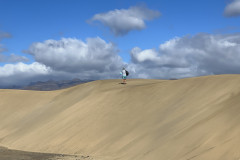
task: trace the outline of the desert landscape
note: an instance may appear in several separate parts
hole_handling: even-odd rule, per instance
[[[29,152],[17,150],[14,150],[3,147],[0,147],[0,159],[3,160],[84,160],[88,160],[92,159],[88,156],[71,155],[57,154],[45,153]]]
[[[120,84],[122,80],[99,80],[78,85],[70,88],[53,91],[12,90],[4,89],[0,90],[0,147],[0,160],[8,159],[13,160],[27,159],[63,159],[74,160],[78,159],[111,160],[240,160],[240,154],[239,146],[240,142],[240,75],[215,75],[213,76],[207,76],[174,80],[134,79],[128,80],[126,85]]]

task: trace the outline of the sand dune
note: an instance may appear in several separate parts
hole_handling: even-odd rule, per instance
[[[7,149],[9,148],[0,147],[0,160],[94,160],[93,158],[89,156],[77,155],[71,155],[55,154],[45,153],[29,152],[17,150]]]
[[[29,151],[90,155],[95,157],[99,160],[240,160],[240,75],[219,75],[176,80],[139,80],[135,79],[129,80],[127,85],[123,85],[119,84],[120,80],[101,80],[79,85],[71,88],[55,91],[34,91],[12,90],[0,90],[0,146]]]

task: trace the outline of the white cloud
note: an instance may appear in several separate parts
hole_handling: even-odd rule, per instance
[[[64,38],[58,41],[54,40],[49,40],[42,42],[32,44],[26,52],[32,55],[36,61],[45,65],[51,68],[56,71],[62,71],[72,73],[81,73],[87,77],[95,77],[96,73],[101,73],[108,77],[112,77],[112,73],[119,69],[118,68],[122,66],[123,63],[121,58],[117,53],[118,51],[116,46],[111,43],[107,43],[103,40],[98,37],[96,38],[91,38],[87,39],[86,43],[78,39]],[[92,73],[94,75],[89,75]],[[104,78],[104,76],[101,77]]]
[[[151,20],[159,16],[161,14],[157,11],[151,10],[143,6],[133,6],[135,7],[131,7],[128,9],[116,9],[112,11],[110,11],[106,13],[101,13],[94,15],[91,21],[99,21],[105,25],[106,26],[110,28],[111,32],[112,32],[117,36],[121,36],[127,34],[129,31],[134,30],[141,30],[145,28],[146,27],[145,22],[145,20]]]
[[[72,38],[64,38],[60,40],[47,40],[43,42],[33,43],[25,52],[32,55],[35,61],[34,63],[30,64],[26,64],[21,62],[27,62],[28,58],[14,54],[9,55],[1,53],[7,50],[0,43],[0,62],[7,63],[18,63],[16,64],[7,64],[3,66],[0,66],[0,87],[16,85],[25,85],[33,81],[36,81],[53,79],[57,80],[66,79],[78,78],[83,79],[98,79],[119,78],[119,69],[125,64],[122,60],[118,53],[118,48],[114,44],[105,42],[105,41],[98,37],[96,38],[88,38],[85,42],[81,40]],[[0,32],[0,40],[3,38],[7,38],[11,36],[10,34],[4,32]]]
[[[133,48],[131,51],[131,63],[124,63],[118,54],[118,48],[111,43],[108,43],[100,38],[90,38],[85,42],[78,39],[68,38],[64,38],[60,40],[49,40],[32,44],[26,52],[32,55],[36,62],[29,64],[22,63],[12,64],[7,64],[1,67],[0,68],[0,86],[27,84],[34,81],[39,81],[52,79],[54,80],[78,78],[83,79],[97,79],[120,78],[119,71],[125,65],[130,72],[130,78],[162,78],[166,79],[173,78],[180,78],[205,75],[218,74],[240,73],[240,34],[228,34],[221,35],[199,34],[194,36],[176,37],[162,44],[160,44],[158,49],[149,49],[143,50],[138,47]]]
[[[51,70],[52,69],[48,68],[44,65],[37,62],[35,62],[31,64],[27,64],[20,62],[16,64],[7,64],[1,67],[0,68],[0,76],[2,77],[15,76],[17,74],[22,74],[22,73],[30,75],[41,74],[48,74]]]
[[[124,64],[124,63],[118,54],[117,55],[118,50],[116,46],[111,43],[106,42],[100,38],[89,38],[85,43],[82,40],[70,38],[64,38],[60,40],[47,40],[43,42],[33,43],[25,52],[32,55],[36,62],[29,64],[20,63],[14,64],[7,64],[0,68],[0,86],[15,85],[25,85],[31,82],[36,81],[53,79],[57,80],[66,79],[78,78],[83,79],[98,79],[119,78],[119,71]]]
[[[31,82],[32,81],[36,81],[44,79],[44,77],[47,78],[47,76],[51,73],[51,69],[42,64],[35,62],[31,64],[27,64],[20,62],[16,64],[7,64],[1,67],[0,68],[0,87],[16,85],[17,86],[21,85],[25,85]]]
[[[119,71],[121,67],[125,64],[117,53],[118,53],[118,49],[114,44],[105,42],[105,41],[98,37],[96,38],[89,38],[85,43],[82,40],[70,38],[64,38],[60,40],[47,40],[43,42],[33,43],[25,52],[32,55],[36,62],[29,64],[20,63],[14,64],[7,64],[1,67],[0,68],[0,86],[15,85],[24,85],[34,81],[46,80],[53,79],[57,80],[64,79],[80,78],[81,79],[99,79],[118,78]],[[0,60],[9,61],[14,61],[23,60],[26,58],[12,54],[11,56],[6,56],[0,55]]]
[[[231,3],[226,6],[224,11],[224,15],[228,17],[239,16],[240,16],[240,0],[233,0]]]
[[[197,76],[205,75],[218,74],[240,73],[240,34],[230,35],[217,35],[203,34],[199,34],[194,36],[187,36],[180,38],[175,38],[168,41],[160,45],[158,50],[153,49],[143,50],[139,48],[132,48],[131,54],[132,64],[130,64],[131,68],[134,68],[135,76],[141,78],[179,78]]]

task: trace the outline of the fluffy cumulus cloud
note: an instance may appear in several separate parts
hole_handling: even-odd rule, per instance
[[[132,63],[130,64],[130,68],[137,78],[180,78],[196,76],[216,74],[229,74],[240,73],[240,34],[230,35],[217,35],[203,34],[199,34],[194,36],[187,36],[180,38],[175,38],[168,41],[160,45],[158,49],[153,49],[141,50],[140,48],[136,47],[131,50],[131,55]]]
[[[51,72],[52,72],[51,69],[42,64],[35,62],[31,64],[27,64],[20,62],[16,64],[7,64],[1,67],[0,68],[0,87],[3,88],[7,87],[16,86],[26,85],[31,82],[34,81],[43,80],[47,80],[48,77]]]
[[[60,40],[47,40],[43,42],[33,43],[26,52],[27,53],[32,55],[35,60],[32,64],[21,63],[11,64],[7,64],[0,67],[0,87],[18,85],[25,85],[34,81],[43,81],[51,79],[57,80],[78,78],[83,79],[98,79],[119,78],[119,71],[124,65],[130,72],[130,78],[161,78],[165,79],[182,78],[196,76],[218,74],[231,74],[240,73],[240,34],[226,34],[222,35],[198,34],[193,36],[177,37],[169,40],[162,44],[161,43],[157,49],[147,49],[143,50],[138,47],[133,48],[130,53],[131,57],[131,62],[125,63],[118,54],[118,48],[113,44],[107,42],[100,38],[90,38],[85,41],[78,39],[68,38],[64,38]]]
[[[83,78],[97,78],[95,77],[107,78],[112,77],[115,71],[119,69],[122,64],[122,60],[118,54],[117,55],[118,49],[114,44],[105,42],[105,41],[98,37],[96,38],[91,38],[87,39],[86,43],[81,40],[77,39],[68,38],[64,38],[58,41],[54,40],[48,40],[44,42],[35,43],[30,46],[30,48],[25,52],[32,55],[36,61],[49,67],[55,71],[58,71],[70,73],[80,73]]]
[[[121,36],[127,34],[129,31],[134,30],[141,30],[145,28],[146,26],[145,21],[147,20],[151,20],[159,16],[161,14],[157,11],[148,9],[147,7],[143,6],[133,6],[135,7],[131,7],[128,9],[117,9],[105,13],[101,13],[97,14],[92,17],[91,21],[99,21],[109,28],[111,32],[112,32],[117,36]]]
[[[47,40],[43,42],[33,43],[25,52],[32,55],[36,62],[29,64],[20,63],[14,64],[8,64],[4,66],[0,67],[0,84],[4,85],[23,84],[22,81],[26,84],[32,81],[46,80],[51,79],[70,79],[74,78],[87,79],[99,79],[118,78],[119,70],[124,64],[121,58],[118,54],[118,49],[114,44],[106,42],[100,38],[96,38],[90,38],[85,42],[81,40],[77,39],[69,38],[64,38],[60,40]]]
[[[230,17],[236,16],[240,16],[240,0],[233,0],[231,3],[226,6],[224,13],[225,16]]]

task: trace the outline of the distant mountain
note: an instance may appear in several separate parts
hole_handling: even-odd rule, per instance
[[[7,86],[0,86],[0,89],[22,89],[22,86],[18,85],[11,85]]]
[[[21,88],[21,89],[28,90],[36,90],[45,91],[56,90],[66,88],[77,85],[82,83],[86,83],[94,80],[86,80],[74,79],[72,80],[67,80],[57,81],[51,80],[44,82],[41,81],[35,82],[30,83],[29,85]]]

